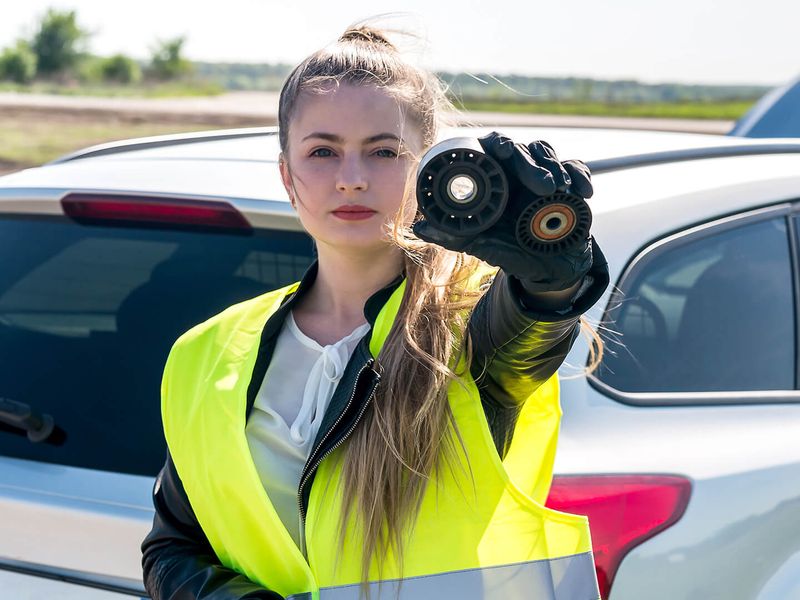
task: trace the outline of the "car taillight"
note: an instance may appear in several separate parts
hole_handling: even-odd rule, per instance
[[[602,598],[607,598],[616,572],[624,556],[633,548],[677,522],[685,511],[691,492],[691,484],[688,479],[676,476],[644,475],[594,475],[590,476],[558,476],[554,478],[546,505],[556,510],[588,516],[590,527],[597,575]]]
[[[167,198],[147,196],[83,193],[71,193],[64,197],[61,202],[65,214],[79,222],[90,223],[101,223],[115,222],[126,223],[133,222],[140,225],[192,227],[237,230],[252,230],[251,226],[238,210],[226,202]]]

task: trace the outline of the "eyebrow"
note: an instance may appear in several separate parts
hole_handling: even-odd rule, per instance
[[[343,143],[343,139],[341,136],[334,134],[322,132],[313,132],[302,139],[303,142],[311,138],[317,138],[329,141],[335,143]],[[384,140],[393,140],[401,143],[401,139],[396,135],[392,133],[385,132],[363,139],[363,144],[369,144]]]

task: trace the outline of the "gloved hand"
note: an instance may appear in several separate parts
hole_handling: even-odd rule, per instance
[[[467,253],[501,269],[519,280],[526,292],[533,293],[567,289],[582,280],[593,264],[593,253],[604,261],[598,247],[593,251],[593,240],[589,236],[584,244],[564,253],[549,255],[534,255],[519,245],[515,235],[515,219],[504,214],[492,227],[480,233],[466,237],[443,232],[433,224],[423,219],[414,224],[413,231],[422,240],[439,245],[454,251]],[[478,139],[484,151],[498,162],[506,175],[509,186],[508,207],[526,205],[538,198],[560,192],[569,192],[588,199],[593,193],[589,169],[583,162],[575,160],[560,162],[551,146],[545,141],[536,141],[524,146],[497,132],[493,132]]]

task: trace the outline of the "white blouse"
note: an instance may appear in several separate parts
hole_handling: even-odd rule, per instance
[[[365,323],[334,344],[323,346],[300,331],[290,311],[278,337],[272,357],[246,426],[246,434],[250,450],[260,478],[278,515],[298,546],[302,549],[299,510],[297,495],[301,474],[327,408],[348,361],[359,341],[369,330],[369,325]]]

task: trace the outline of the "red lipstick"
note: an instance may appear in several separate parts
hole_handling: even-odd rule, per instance
[[[376,211],[367,207],[362,205],[346,204],[334,209],[333,214],[340,219],[351,221],[360,220],[364,220],[369,218],[376,214]]]

